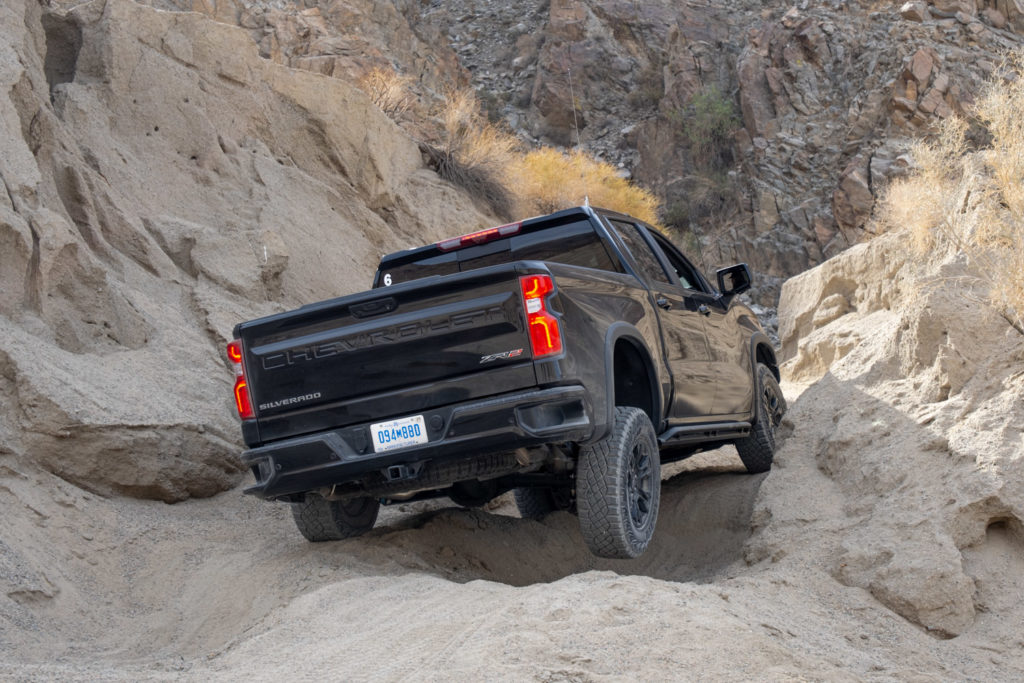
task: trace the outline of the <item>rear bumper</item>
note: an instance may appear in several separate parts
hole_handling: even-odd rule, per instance
[[[515,393],[422,411],[430,441],[424,444],[382,453],[374,453],[368,423],[282,440],[244,452],[240,458],[256,477],[256,483],[245,489],[245,493],[270,499],[360,480],[379,473],[387,479],[389,468],[405,465],[408,472],[417,472],[421,463],[473,454],[481,455],[551,442],[587,440],[593,432],[592,407],[583,386],[569,386]],[[409,489],[417,488],[413,475],[409,480]]]

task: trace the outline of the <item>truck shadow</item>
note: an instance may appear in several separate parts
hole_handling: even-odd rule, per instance
[[[743,546],[751,532],[751,516],[756,496],[765,476],[733,472],[687,472],[663,481],[657,530],[645,554],[636,560],[608,560],[594,557],[583,543],[576,517],[568,513],[554,513],[540,522],[477,510],[450,507],[399,517],[349,546],[348,551],[378,557],[382,554],[408,569],[428,572],[459,582],[482,579],[517,586],[551,582],[578,573],[594,570],[609,570],[622,575],[642,575],[670,581],[707,581],[743,567]]]

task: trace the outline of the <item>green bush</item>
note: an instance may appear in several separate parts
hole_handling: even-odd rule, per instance
[[[720,166],[724,160],[725,151],[729,149],[731,133],[740,126],[733,101],[722,93],[716,85],[710,85],[694,95],[684,109],[674,114],[680,123],[682,135],[688,142],[695,165],[709,167]]]

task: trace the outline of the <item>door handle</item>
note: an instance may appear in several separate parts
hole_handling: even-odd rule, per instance
[[[705,316],[709,316],[712,310],[705,304],[700,304],[698,307],[698,312]]]
[[[656,299],[657,305],[663,309],[668,310],[672,308],[672,303],[662,296]]]

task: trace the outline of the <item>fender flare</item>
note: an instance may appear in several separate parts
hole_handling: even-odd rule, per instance
[[[615,423],[615,375],[614,350],[619,340],[625,340],[635,346],[645,366],[651,391],[653,411],[657,423],[662,421],[664,413],[659,381],[653,365],[653,355],[639,330],[631,324],[623,322],[616,322],[609,327],[605,336],[605,394],[606,424],[599,434],[595,433],[594,442],[605,436],[610,425]],[[655,431],[659,430],[661,425],[654,423]]]
[[[767,365],[777,379],[781,381],[781,379],[774,347],[771,341],[764,332],[758,331],[751,335],[749,347],[750,359],[750,368],[754,392],[756,394],[757,388],[757,368],[759,349],[766,355]],[[753,414],[754,406],[752,402],[750,409]],[[752,399],[756,401],[756,395]]]
[[[758,331],[751,335],[749,349],[750,347],[750,354],[752,373],[756,378],[756,365],[758,361],[757,357],[759,348],[763,349],[767,356],[768,365],[775,375],[777,380],[780,380],[778,365],[774,347],[771,341],[764,332]]]

